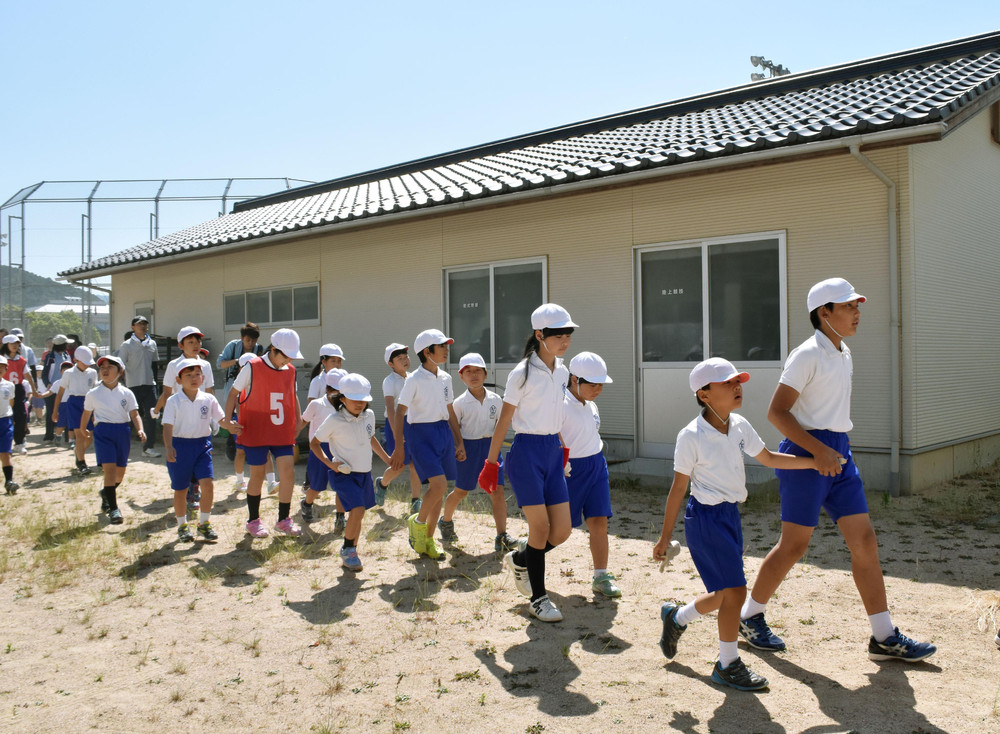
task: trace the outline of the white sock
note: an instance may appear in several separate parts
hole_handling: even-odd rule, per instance
[[[601,574],[608,572],[607,571],[606,567],[605,569],[595,569],[593,573],[593,578],[595,579],[599,577]]]
[[[729,667],[735,660],[739,659],[738,646],[738,641],[732,641],[730,642],[719,640],[719,664],[722,669]]]
[[[675,618],[676,623],[680,626],[685,626],[699,619],[702,615],[696,610],[694,602],[690,602],[677,611]]]
[[[876,641],[881,642],[896,633],[889,611],[879,613],[868,616],[872,632],[872,634]]]
[[[201,511],[200,514],[200,523],[206,523],[210,521],[211,512]]]
[[[237,477],[241,480],[244,484],[246,480],[245,476],[245,472],[240,471],[237,475]]]
[[[185,514],[180,516],[176,516],[177,527],[178,526],[179,527],[186,523],[187,519]]]
[[[767,605],[758,602],[753,599],[752,596],[748,596],[741,610],[740,619],[744,620],[756,615],[765,611]]]
[[[274,474],[272,473],[267,473],[266,476],[266,480],[269,484],[274,482]]]

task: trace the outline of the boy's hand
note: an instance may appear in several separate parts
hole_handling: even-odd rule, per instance
[[[499,462],[491,462],[487,460],[484,463],[484,467],[478,478],[479,486],[488,494],[492,494],[497,488],[498,482],[499,466]]]
[[[230,422],[228,426],[227,425],[227,430],[235,436],[241,435],[243,428],[241,424],[234,422]]]
[[[150,414],[153,419],[157,419],[160,417],[160,413],[155,407],[150,410]]]
[[[661,538],[654,547],[653,552],[653,559],[661,562],[660,571],[663,572],[671,559],[677,556],[680,551],[680,545],[678,541]]]
[[[466,459],[466,453],[463,445],[459,447],[457,447],[455,453],[457,462],[464,462]]]
[[[52,418],[52,422],[57,424],[59,416],[59,412],[58,408],[53,409]]]
[[[404,452],[398,442],[391,456],[390,468],[394,471],[401,469],[403,465]]]
[[[345,462],[334,462],[332,465],[335,471],[344,474],[349,474],[352,472],[352,468]]]
[[[168,463],[172,463],[176,462],[176,452],[173,446],[166,446],[166,460]]]
[[[823,451],[813,456],[816,464],[816,469],[822,476],[833,477],[841,473],[842,469],[842,464],[841,459],[845,459],[840,453],[829,447],[824,447]]]
[[[137,433],[140,442],[145,443],[146,439],[146,434],[144,430],[139,430]]]

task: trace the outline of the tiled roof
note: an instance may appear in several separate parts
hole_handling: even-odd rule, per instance
[[[811,142],[907,128],[931,122],[947,122],[972,106],[1000,96],[1000,31],[812,72],[789,76],[556,128],[304,187],[239,203],[232,213],[60,273],[67,278],[132,266],[136,263],[274,235],[367,218],[377,218],[452,203],[503,196],[540,187],[556,187],[570,182],[613,177],[639,170],[682,165],[688,162],[778,148],[789,148]]]

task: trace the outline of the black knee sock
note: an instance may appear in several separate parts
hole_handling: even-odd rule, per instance
[[[9,482],[13,480],[13,465],[7,466],[2,466],[5,481]]]
[[[291,502],[279,502],[278,520],[279,522],[289,517],[290,511]]]
[[[547,541],[546,546],[543,553],[547,553],[551,550],[556,547],[556,546]]]
[[[343,545],[344,548],[351,548],[356,547],[356,539],[349,539],[345,537]]]
[[[528,545],[525,550],[524,554],[525,558],[525,563],[532,591],[531,599],[532,601],[546,594],[545,585],[545,551],[541,549],[537,549]]]
[[[104,487],[104,496],[108,503],[111,510],[117,509],[117,504],[116,489],[117,485]]]
[[[259,511],[261,499],[261,495],[253,495],[247,494],[247,504],[249,515],[249,521],[251,522],[259,518]]]

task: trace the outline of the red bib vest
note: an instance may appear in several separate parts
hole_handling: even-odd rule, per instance
[[[251,367],[251,382],[248,391],[240,396],[239,420],[243,428],[239,441],[246,446],[287,446],[295,443],[295,367],[289,364],[288,369],[278,370],[270,367],[258,356],[248,362]]]

